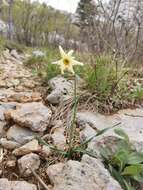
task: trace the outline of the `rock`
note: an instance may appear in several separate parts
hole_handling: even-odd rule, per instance
[[[109,190],[122,190],[118,182],[113,179],[110,174],[104,167],[100,160],[87,156],[89,155],[84,155],[81,162],[71,160],[64,164],[51,166],[47,169],[47,173],[51,181],[54,185],[54,186],[53,190],[90,190],[96,190],[94,189],[100,190],[104,190],[102,189]]]
[[[94,113],[85,111],[86,112],[78,112],[76,118],[77,116],[76,120],[77,118],[77,122],[80,127],[85,126],[85,124],[87,124],[96,130],[100,128],[101,129],[108,127],[108,124],[105,116],[98,113]]]
[[[12,181],[11,184],[12,189],[10,190],[20,190],[18,189],[23,190],[37,190],[37,189],[36,185],[28,183],[29,182],[23,181]]]
[[[1,103],[0,108],[0,121],[4,121],[5,119],[4,114],[7,110],[11,109],[15,109],[16,107],[16,103],[14,102],[10,102],[12,103]]]
[[[32,152],[39,152],[40,148],[40,147],[37,140],[35,139],[22,146],[14,150],[13,153],[15,156],[22,156]]]
[[[3,121],[5,119],[4,116],[5,109],[0,105],[0,120]]]
[[[2,163],[3,159],[5,152],[4,154],[4,149],[2,148],[0,148],[0,163]]]
[[[87,124],[86,123],[84,128],[80,133],[80,137],[81,141],[84,141],[89,139],[95,135],[96,135],[96,131],[91,127]]]
[[[12,190],[10,182],[9,183],[8,179],[4,178],[1,178],[0,181],[0,190]]]
[[[8,162],[7,160],[6,167],[11,168],[15,168],[16,164],[16,160],[9,160]]]
[[[2,176],[3,172],[4,171],[0,170],[0,178]]]
[[[51,165],[47,168],[46,172],[47,174],[50,178],[51,183],[54,185],[56,183],[58,183],[58,181],[56,182],[58,174],[59,175],[61,175],[61,173],[65,165],[64,163],[56,163],[58,164]]]
[[[16,123],[21,126],[29,128],[34,131],[41,132],[45,131],[47,128],[51,118],[52,113],[50,109],[42,104],[41,102],[34,102],[30,103],[27,103],[20,105],[17,109],[13,111],[13,110],[9,113],[9,117]]]
[[[41,156],[45,159],[46,159],[50,156],[52,152],[50,148],[47,146],[45,145],[44,144],[39,152],[40,156]]]
[[[9,141],[5,138],[1,138],[0,140],[0,144],[6,149],[8,149],[12,150],[21,146],[19,143],[13,141]]]
[[[4,127],[6,126],[6,122],[4,122],[0,121],[0,138],[3,136],[5,132]]]
[[[31,102],[36,101],[34,102],[41,101],[42,97],[41,99],[41,95],[40,93],[30,92],[15,92],[9,89],[3,89],[5,90],[0,90],[0,101],[3,102],[15,102],[24,103]],[[12,85],[13,87],[13,84]]]
[[[49,82],[49,86],[50,86],[52,90],[51,94],[48,95],[46,99],[49,102],[53,104],[57,104],[70,97],[71,97],[71,96],[73,92],[73,81],[69,81],[63,77],[56,77],[52,79]]]
[[[19,55],[15,49],[14,49],[12,50],[11,50],[10,54],[15,58],[19,60],[20,60],[20,56]]]
[[[28,142],[33,139],[36,134],[37,133],[35,133],[28,129],[23,127],[17,126],[19,125],[13,125],[15,126],[11,126],[7,132],[7,133],[6,135],[8,140],[11,140],[16,142],[22,145]]]
[[[40,159],[38,155],[33,153],[29,153],[31,154],[28,154],[22,157],[18,160],[18,167],[21,174],[21,175],[26,177],[30,176],[32,172],[31,171],[29,168],[30,166],[34,171],[38,169],[40,165]]]
[[[64,134],[65,130],[64,126],[63,128],[63,123],[60,121],[58,121],[54,128],[53,133],[51,136],[53,143],[58,149],[60,149],[64,150],[66,143],[66,138]]]
[[[29,182],[23,181],[7,181],[9,180],[5,178],[1,178],[0,181],[0,190],[37,190],[37,189],[36,185],[28,183]]]
[[[115,125],[121,123],[115,128],[121,128],[128,135],[131,142],[138,151],[143,151],[143,109],[135,109],[133,110],[127,109],[123,110],[122,110],[117,113],[110,116],[106,116],[98,114],[89,113],[89,112],[78,113],[77,116],[77,121],[79,125],[79,126],[84,124],[87,123],[93,128],[99,130],[103,129],[107,127],[111,127]],[[101,145],[104,145],[109,144],[110,141],[114,142],[118,140],[119,138],[114,132],[114,128],[107,131],[103,134],[102,135],[95,138],[90,142],[88,146],[90,150],[94,150],[98,148],[96,147],[101,147]],[[112,146],[112,143],[109,145]]]

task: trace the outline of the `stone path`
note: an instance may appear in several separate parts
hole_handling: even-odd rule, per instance
[[[7,49],[1,56],[0,61],[0,190],[43,190],[45,189],[33,175],[33,171],[37,173],[47,185],[47,189],[52,190],[122,190],[118,182],[113,179],[109,173],[104,167],[100,160],[91,157],[87,155],[83,155],[81,162],[72,160],[61,162],[51,163],[52,152],[49,146],[41,145],[35,137],[48,138],[54,145],[63,150],[66,144],[65,129],[65,125],[62,120],[57,119],[53,121],[53,110],[59,112],[56,105],[71,97],[73,89],[73,83],[61,77],[57,77],[52,79],[49,84],[52,90],[46,99],[48,105],[52,104],[52,109],[44,104],[41,91],[39,93],[39,89],[42,89],[42,83],[40,79],[32,75],[31,71],[24,67],[23,62],[27,56],[20,55],[13,49],[10,53]],[[84,111],[77,113],[77,126],[79,127],[80,139],[82,141],[91,137],[96,134],[98,130],[114,125],[120,122],[120,126],[127,132],[131,141],[136,147],[139,150],[143,150],[143,109],[137,109],[135,110],[123,110],[112,116],[106,116],[94,113]],[[105,143],[106,140],[116,137],[112,130],[110,130],[100,138],[96,139],[89,143],[88,147],[91,151],[97,149],[99,144]]]

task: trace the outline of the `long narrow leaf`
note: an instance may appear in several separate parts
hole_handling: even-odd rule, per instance
[[[121,124],[121,123],[122,122],[118,123],[112,126],[113,127],[104,128],[103,130],[99,130],[97,134],[92,136],[92,137],[86,140],[82,143],[81,144],[80,146],[83,146],[87,144],[94,139],[94,138],[103,134],[107,131]]]
[[[38,137],[35,137],[38,141],[40,144],[48,146],[50,149],[63,155],[67,155],[67,152],[56,148],[56,147],[52,145],[47,143],[42,139]]]

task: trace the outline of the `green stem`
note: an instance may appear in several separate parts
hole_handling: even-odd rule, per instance
[[[74,104],[73,109],[73,116],[70,128],[69,141],[69,148],[68,153],[70,159],[71,157],[72,151],[73,145],[74,147],[75,133],[76,127],[75,122],[76,118],[77,106],[77,99],[76,84],[76,75],[74,75],[74,95],[73,104],[74,102],[73,106]]]

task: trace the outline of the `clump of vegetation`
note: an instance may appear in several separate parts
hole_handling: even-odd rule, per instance
[[[134,101],[138,100],[143,101],[143,88],[141,84],[142,83],[137,83],[133,88],[130,95],[130,98]]]
[[[118,84],[127,73],[124,69],[123,71],[122,66],[118,67],[116,60],[113,59],[113,56],[101,55],[103,56],[99,56],[95,57],[94,62],[93,64],[87,64],[85,67],[84,78],[90,91],[96,91],[103,96],[106,95],[106,96],[109,95],[115,91],[118,85]]]
[[[116,145],[116,150],[114,150],[114,151],[107,147],[101,148],[100,150],[101,156],[105,165],[105,167],[109,170],[111,174],[120,184],[124,190],[135,190],[139,189],[139,183],[142,183],[143,181],[143,153],[141,152],[139,152],[134,148],[132,146],[127,135],[123,130],[119,129],[114,129],[115,133],[120,137],[118,142]]]
[[[95,107],[91,109],[93,109],[100,112],[108,113],[112,112],[117,111],[120,109],[128,108],[129,107],[133,107],[141,102],[143,97],[142,94],[141,80],[137,83],[135,82],[137,79],[131,75],[130,70],[126,67],[124,66],[124,62],[122,59],[116,58],[112,55],[106,55],[102,54],[104,55],[93,57],[92,61],[91,59],[89,64],[85,64],[84,68],[78,68],[77,73],[84,79],[86,84],[85,88],[85,92],[84,92],[82,97],[81,98],[81,102],[86,101],[86,105],[90,107]]]
[[[22,53],[26,51],[26,47],[24,45],[20,44],[17,42],[13,41],[0,37],[0,51],[2,51],[6,49],[9,49],[10,51],[14,49],[18,51],[16,52]]]

